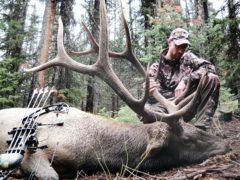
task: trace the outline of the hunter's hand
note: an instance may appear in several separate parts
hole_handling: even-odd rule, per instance
[[[159,87],[159,85],[154,79],[150,78],[149,81],[149,92],[150,96],[152,96],[155,89]],[[143,85],[143,88],[145,88],[145,82]]]
[[[186,87],[185,83],[182,81],[180,81],[180,82],[176,88],[175,91],[175,97],[177,97],[181,95],[185,89]]]

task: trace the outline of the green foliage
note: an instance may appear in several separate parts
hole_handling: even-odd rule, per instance
[[[225,86],[225,82],[223,82],[223,84],[220,89],[219,108],[220,111],[226,112],[235,111],[233,110],[237,109],[238,105],[238,101],[237,100],[233,100],[233,98],[234,94],[231,93],[231,89],[226,87]]]
[[[226,82],[221,85],[221,92],[220,101],[222,104],[226,100],[235,93],[237,92],[236,83],[237,85],[237,77],[240,71],[240,51],[235,51],[235,55],[231,50],[233,46],[235,50],[238,43],[234,43],[235,46],[231,45],[233,41],[231,41],[232,36],[234,36],[230,31],[231,25],[237,21],[239,25],[239,19],[231,19],[225,18],[219,19],[213,16],[209,18],[207,23],[203,24],[203,26],[198,26],[192,25],[187,28],[190,33],[190,37],[191,45],[189,48],[191,51],[199,56],[212,62],[216,65],[216,68],[221,80]],[[167,47],[166,41],[172,29],[177,27],[181,27],[185,28],[186,21],[185,23],[180,13],[176,13],[174,10],[170,8],[165,9],[159,13],[158,17],[152,18],[152,22],[154,22],[151,29],[147,30],[144,35],[148,41],[148,46],[146,49],[146,54],[141,60],[145,62],[149,62],[154,61],[159,59],[159,53],[161,49]],[[235,35],[237,40],[240,37],[236,34],[240,34],[239,27],[238,31]]]
[[[207,56],[215,63],[219,74],[221,78],[225,80],[225,82],[223,86],[228,87],[236,94],[237,90],[236,86],[237,80],[237,75],[239,74],[240,68],[240,51],[235,51],[237,50],[232,49],[231,40],[230,36],[232,36],[231,33],[228,28],[230,23],[233,21],[226,18],[224,19],[218,19],[214,17],[212,17],[204,27],[205,34],[207,35],[206,44],[208,48],[206,48],[205,47]],[[239,45],[238,43],[233,43],[237,45],[239,50]],[[235,52],[233,57],[231,50]],[[236,39],[238,38],[236,35]],[[240,31],[237,32],[240,33]]]
[[[172,30],[178,27],[183,27],[184,29],[186,24],[184,21],[181,14],[176,12],[175,12],[173,8],[169,6],[166,6],[166,8],[160,11],[157,17],[153,18],[151,18],[151,21],[154,22],[154,23],[151,28],[144,33],[145,36],[148,41],[148,46],[146,49],[146,55],[141,58],[141,61],[146,62],[151,62],[159,59],[160,50],[167,47],[167,41],[168,37]]]
[[[108,119],[111,118],[111,112],[109,111],[107,111],[106,107],[104,107],[100,109],[98,113],[98,115],[102,116]]]
[[[5,50],[6,51],[6,55],[14,57],[19,56],[20,56],[20,54],[24,38],[26,34],[25,34],[24,30],[23,23],[21,20],[17,19],[11,19],[9,20],[8,20],[7,24],[2,24],[1,29],[5,32],[5,36],[2,41],[1,48]]]
[[[16,63],[16,59],[8,58],[1,61],[0,62],[0,108],[11,107],[13,107],[16,103],[19,98],[19,96],[15,94],[17,87],[18,89],[20,79],[18,73],[14,72],[12,72],[12,68],[16,65],[13,65]]]
[[[117,116],[114,120],[123,122],[134,123],[138,123],[140,122],[137,116],[136,117],[136,113],[134,113],[128,106],[124,106],[122,107],[121,107],[118,113],[118,118]]]
[[[228,102],[232,100],[233,94],[231,93],[231,89],[226,87],[225,86],[225,81],[223,81],[221,82],[220,95],[219,102],[222,103]]]
[[[135,123],[140,123],[140,122],[135,112],[134,112],[127,106],[122,106],[118,112],[118,113],[117,117],[113,119],[111,117],[111,111],[106,111],[108,110],[104,107],[99,111],[98,115],[102,116],[108,119],[112,119],[114,121],[120,122]]]
[[[206,51],[207,51],[208,48],[205,48],[208,46],[207,41],[207,33],[204,29],[200,29],[196,26],[192,26],[189,28],[190,38],[191,45],[189,46],[189,50],[195,54],[199,57],[206,59],[210,59],[209,58]]]
[[[75,106],[78,105],[79,105],[80,100],[86,95],[84,94],[82,89],[75,87],[71,87],[73,88],[65,88],[60,90],[59,92],[63,94],[65,96],[63,97],[59,97],[59,101],[66,101],[71,104]]]

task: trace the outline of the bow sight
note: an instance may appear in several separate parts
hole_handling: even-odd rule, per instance
[[[46,106],[45,105],[50,95],[55,91],[52,87],[51,89],[48,88],[38,90],[34,90],[34,92],[31,99],[27,109],[28,113],[27,111],[22,119],[22,123],[20,127],[15,127],[7,134],[11,135],[11,139],[6,142],[9,146],[5,153],[0,155],[0,179],[6,179],[20,164],[24,156],[25,150],[26,148],[30,151],[34,153],[38,148],[47,148],[47,145],[39,147],[38,145],[37,132],[37,128],[40,126],[62,126],[64,123],[48,124],[44,124],[36,122],[39,117],[47,113],[52,112],[56,113],[56,117],[60,113],[67,113],[69,109],[68,105],[64,103],[57,103],[52,105]],[[31,105],[33,101],[33,105]]]

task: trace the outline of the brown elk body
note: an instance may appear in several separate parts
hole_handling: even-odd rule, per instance
[[[228,144],[221,139],[198,129],[192,125],[184,122],[180,118],[188,111],[201,96],[205,92],[209,90],[209,80],[207,74],[204,74],[196,91],[189,95],[188,94],[189,87],[181,96],[171,101],[166,99],[155,89],[154,96],[166,109],[167,113],[154,112],[145,107],[145,103],[148,98],[148,79],[146,82],[146,88],[145,93],[142,99],[138,100],[133,97],[123,85],[112,69],[109,61],[109,57],[118,58],[123,58],[129,60],[143,75],[147,77],[146,72],[135,56],[132,51],[131,42],[128,27],[125,19],[122,14],[124,27],[126,35],[126,48],[122,53],[118,53],[109,51],[108,46],[106,11],[104,0],[100,0],[100,36],[99,44],[97,43],[87,28],[84,26],[92,45],[92,49],[75,54],[83,55],[93,53],[99,53],[97,61],[92,65],[85,65],[75,61],[67,54],[63,45],[63,31],[62,22],[59,20],[58,45],[58,52],[57,57],[47,63],[31,69],[25,70],[29,72],[36,72],[54,66],[65,66],[74,71],[85,74],[96,75],[105,81],[133,111],[144,118],[145,122],[150,124],[130,124],[113,122],[109,120],[105,120],[97,116],[83,112],[74,108],[70,108],[69,114],[60,114],[58,118],[64,122],[64,126],[40,127],[37,130],[37,135],[40,145],[48,145],[48,149],[42,150],[38,149],[36,153],[26,152],[19,168],[26,176],[33,172],[38,179],[49,178],[57,179],[67,177],[75,177],[77,172],[82,170],[86,172],[100,171],[124,172],[124,168],[130,168],[145,171],[156,171],[170,167],[199,162],[213,155],[224,153],[228,150]],[[0,123],[1,127],[0,138],[0,149],[2,154],[7,148],[5,141],[8,137],[7,132],[13,128],[19,126],[26,109],[16,109],[6,109],[0,111]],[[57,119],[55,113],[49,113],[39,117],[38,121],[49,124]]]
[[[46,178],[51,178],[55,179],[62,178],[72,178],[76,177],[77,171],[91,172],[102,171],[120,172],[124,168],[137,169],[143,171],[158,171],[167,168],[187,164],[199,162],[213,155],[226,152],[228,147],[224,141],[217,137],[200,130],[189,124],[182,122],[174,129],[164,122],[157,122],[150,124],[133,124],[114,122],[79,110],[71,107],[68,114],[60,114],[57,119],[55,113],[51,113],[41,116],[37,121],[44,123],[55,123],[59,121],[64,121],[64,126],[60,127],[55,126],[49,127],[39,127],[37,137],[41,145],[47,145],[48,149],[42,150],[38,149],[36,153],[26,152],[20,167],[24,176],[29,176],[29,174],[34,172],[35,176],[41,179]],[[26,109],[16,108],[0,110],[0,122],[1,126],[0,139],[0,149],[2,154],[7,148],[5,141],[9,138],[7,132],[13,128],[18,126],[20,122],[19,117],[24,115]],[[53,158],[52,166],[49,164]]]

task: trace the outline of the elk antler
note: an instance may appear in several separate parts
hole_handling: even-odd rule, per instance
[[[74,60],[67,54],[63,44],[63,25],[60,17],[59,20],[59,25],[57,43],[57,56],[53,59],[44,64],[38,66],[30,69],[25,69],[26,72],[35,72],[39,71],[55,66],[62,66],[67,67],[74,71],[85,74],[94,75],[99,77],[108,84],[125,103],[134,111],[141,116],[148,120],[148,122],[152,122],[158,120],[162,120],[167,122],[175,118],[177,119],[190,109],[194,102],[194,99],[198,98],[199,94],[198,92],[203,88],[204,88],[203,83],[199,83],[198,91],[185,98],[186,92],[179,98],[172,102],[166,99],[157,91],[154,92],[154,96],[159,100],[159,102],[165,106],[169,114],[154,112],[144,107],[145,104],[148,98],[148,94],[149,83],[147,74],[143,67],[134,54],[132,50],[132,45],[128,26],[124,15],[122,5],[121,8],[121,15],[126,35],[126,47],[124,51],[120,53],[109,51],[108,44],[108,34],[106,13],[105,0],[100,0],[100,24],[99,45],[96,41],[91,33],[83,23],[83,26],[86,31],[92,45],[92,48],[86,51],[82,52],[73,52],[73,54],[83,55],[93,53],[98,53],[98,57],[95,63],[91,65],[85,65]],[[109,57],[120,58],[124,58],[130,61],[146,78],[146,86],[144,95],[141,100],[135,99],[129,92],[114,72],[111,66],[109,61]],[[201,81],[205,81],[206,77],[204,75]]]
[[[132,48],[132,44],[130,36],[130,34],[126,19],[124,15],[123,9],[121,3],[121,18],[123,22],[124,29],[126,37],[126,46],[123,52],[120,53],[109,51],[109,57],[118,58],[123,58],[129,60],[138,70],[142,75],[146,76],[145,71],[143,67],[133,52]],[[88,51],[78,52],[70,51],[70,54],[75,55],[84,55],[94,53],[98,53],[99,51],[99,46],[92,34],[83,22],[82,24],[86,32],[92,46],[91,49],[87,50]],[[101,30],[101,27],[100,28]]]
[[[39,71],[55,66],[62,66],[70,68],[70,69],[83,74],[95,75],[99,77],[109,85],[127,104],[130,107],[136,112],[142,115],[143,109],[144,109],[144,105],[148,97],[148,91],[144,91],[146,92],[142,99],[140,100],[135,99],[129,92],[122,83],[114,72],[109,62],[108,37],[106,10],[104,0],[100,0],[100,33],[99,48],[98,45],[89,31],[87,31],[89,37],[92,43],[96,45],[93,49],[81,54],[88,54],[95,51],[99,49],[99,52],[97,52],[99,55],[97,61],[92,65],[85,65],[74,60],[67,54],[63,44],[63,25],[60,17],[59,20],[59,25],[57,43],[57,56],[53,59],[44,64],[38,66],[30,69],[25,69],[26,72],[35,72]],[[129,50],[121,54],[111,52],[111,57],[122,57],[126,54],[130,54]],[[135,61],[142,73],[146,74],[145,73],[144,69],[139,62],[135,59],[130,61]]]
[[[203,92],[203,89],[210,89],[209,86],[210,85],[208,76],[207,71],[205,71],[202,76],[200,80],[199,84],[195,92],[192,93],[186,97],[190,90],[190,86],[191,76],[189,78],[186,89],[185,90],[182,95],[177,98],[176,99],[171,101],[165,98],[156,90],[154,91],[153,96],[165,107],[168,112],[167,117],[172,119],[181,117],[183,115],[193,106],[201,95],[200,91],[201,92]]]

